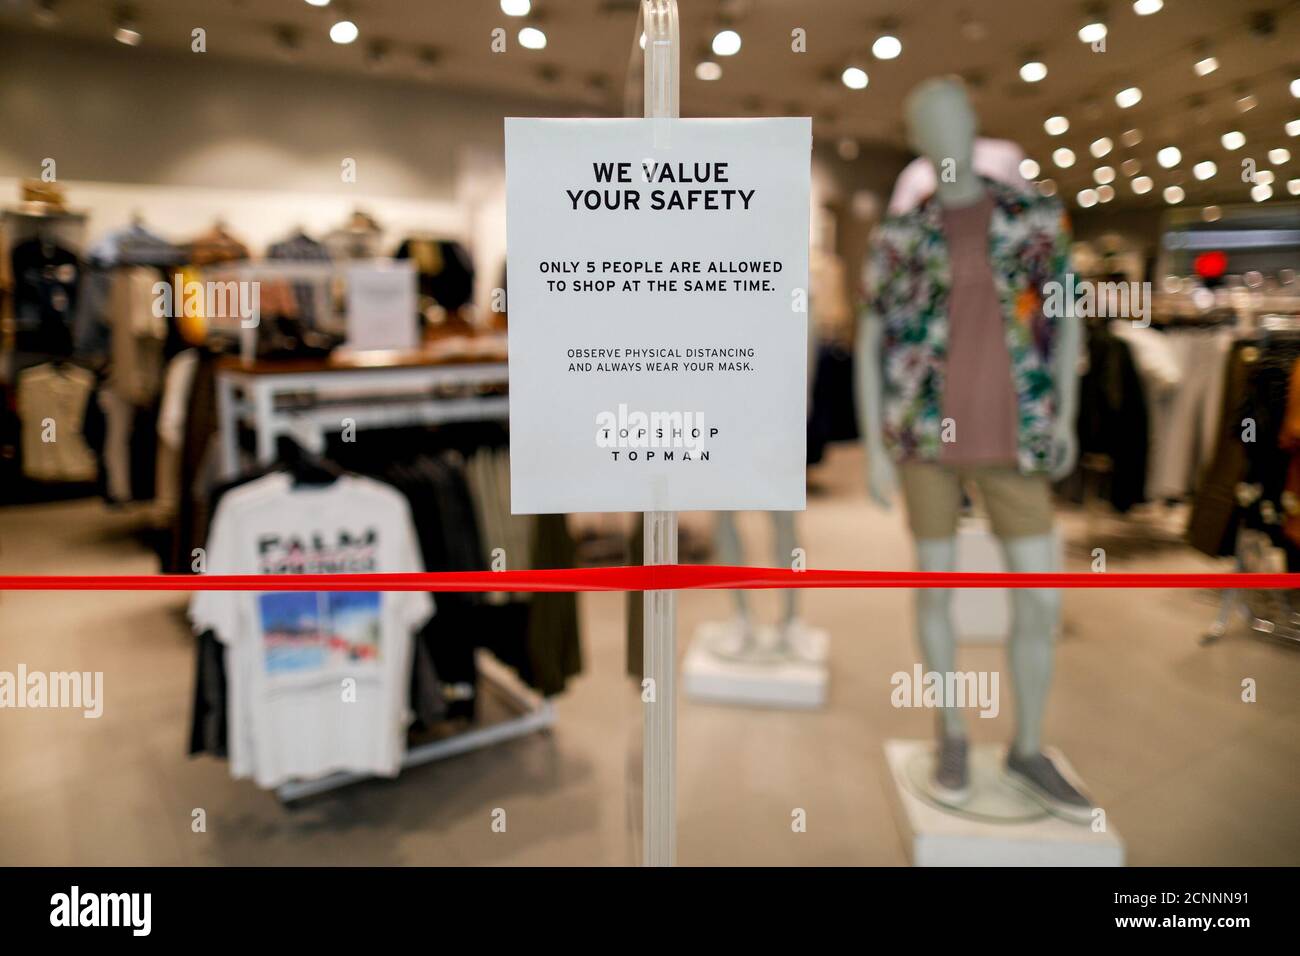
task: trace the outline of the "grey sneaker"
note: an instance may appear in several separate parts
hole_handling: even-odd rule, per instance
[[[1092,805],[1090,800],[1065,779],[1049,758],[1041,752],[1030,757],[1023,757],[1016,754],[1013,747],[1008,753],[1005,768],[1006,779],[1012,785],[1032,798],[1052,814],[1075,823],[1088,824],[1092,819]]]
[[[970,791],[967,758],[968,745],[965,738],[945,736],[940,739],[932,787],[934,797],[942,803],[959,806],[969,801]]]

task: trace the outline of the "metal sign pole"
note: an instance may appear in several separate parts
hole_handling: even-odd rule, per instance
[[[676,861],[676,682],[676,592],[664,590],[644,592],[644,677],[652,682],[653,694],[644,704],[643,747],[643,863],[647,866],[673,866]],[[640,20],[644,33],[644,117],[658,119],[679,118],[679,20],[676,0],[642,0]],[[644,513],[644,565],[662,565],[678,563],[678,517],[676,512],[654,511]],[[659,132],[655,134],[656,146],[662,145]]]

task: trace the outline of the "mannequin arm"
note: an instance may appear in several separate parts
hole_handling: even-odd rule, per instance
[[[1060,317],[1054,366],[1057,412],[1053,443],[1053,461],[1050,478],[1058,481],[1073,472],[1077,456],[1077,413],[1079,382],[1078,366],[1082,340],[1080,319],[1074,315]]]
[[[869,312],[865,310],[859,324],[855,364],[859,421],[863,432],[867,458],[868,494],[881,508],[890,508],[896,486],[895,468],[882,440],[882,385],[879,367],[881,322]]]

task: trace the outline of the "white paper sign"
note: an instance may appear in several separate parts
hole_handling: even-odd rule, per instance
[[[807,312],[811,124],[808,118],[656,120],[652,119],[506,119],[509,347],[512,511],[519,513],[670,510],[799,510],[805,507]]]
[[[417,280],[414,262],[410,260],[376,260],[349,266],[346,271],[347,295],[347,345],[350,350],[397,350],[414,349],[419,345]]]

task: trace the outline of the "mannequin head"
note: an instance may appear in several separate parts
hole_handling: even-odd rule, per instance
[[[938,77],[923,82],[910,93],[904,103],[904,111],[911,145],[934,164],[938,182],[937,191],[940,201],[947,205],[956,205],[976,199],[983,188],[974,174],[972,162],[977,121],[963,84],[956,77]]]

